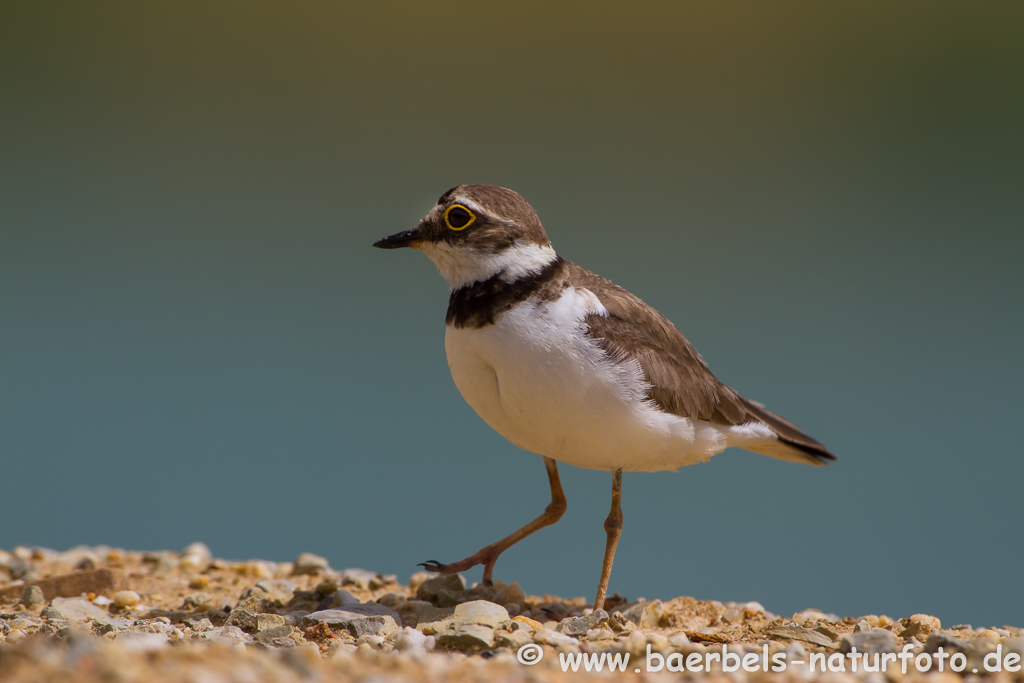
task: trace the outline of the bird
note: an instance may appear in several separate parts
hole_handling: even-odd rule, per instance
[[[821,466],[837,458],[793,423],[744,397],[718,380],[688,340],[669,320],[629,291],[557,254],[532,206],[516,191],[492,185],[468,184],[450,188],[415,227],[377,240],[372,246],[384,249],[413,248],[429,256],[450,287],[444,344],[452,378],[463,397],[485,422],[516,446],[543,457],[552,500],[540,515],[516,531],[456,563],[424,562],[419,566],[440,574],[455,574],[483,564],[482,584],[491,586],[495,561],[505,550],[540,529],[559,521],[567,507],[556,464],[612,472],[611,508],[604,523],[606,545],[593,609],[604,608],[614,556],[623,526],[621,502],[623,472],[664,471],[705,461],[729,447],[738,447],[786,461]]]

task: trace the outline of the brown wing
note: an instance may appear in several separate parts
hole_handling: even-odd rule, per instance
[[[649,384],[649,398],[664,411],[681,417],[698,418],[718,424],[736,425],[754,421],[764,422],[776,432],[786,452],[769,449],[761,451],[768,455],[817,464],[836,459],[827,449],[790,422],[740,395],[719,381],[711,372],[698,353],[670,321],[623,288],[577,265],[569,262],[570,283],[574,286],[586,288],[597,296],[608,312],[607,316],[592,314],[585,319],[590,335],[613,357],[634,358],[639,362]]]

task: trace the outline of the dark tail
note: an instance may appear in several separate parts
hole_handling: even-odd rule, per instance
[[[793,423],[766,409],[762,405],[745,398],[740,397],[751,419],[758,420],[768,425],[778,435],[778,441],[760,446],[746,448],[749,450],[773,457],[793,462],[822,466],[833,462],[837,458],[820,443],[809,436]]]

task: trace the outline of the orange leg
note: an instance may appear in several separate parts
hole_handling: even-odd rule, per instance
[[[544,456],[544,463],[547,470],[551,493],[551,502],[542,514],[515,532],[504,538],[483,548],[476,553],[458,562],[443,564],[436,561],[428,561],[419,565],[430,571],[445,574],[455,574],[480,564],[484,565],[483,578],[483,585],[491,585],[494,565],[499,555],[513,545],[541,528],[551,525],[559,520],[567,508],[567,502],[562,489],[555,460]]]
[[[607,538],[601,576],[594,604],[594,610],[603,609],[615,553],[618,541],[620,537],[623,523],[623,514],[621,508],[621,497],[622,469],[613,471],[612,499],[610,512],[604,523]]]

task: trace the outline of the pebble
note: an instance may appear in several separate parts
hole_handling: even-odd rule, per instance
[[[26,586],[21,595],[20,601],[27,609],[34,610],[42,606],[45,602],[45,598],[41,589],[36,586]]]
[[[212,554],[210,550],[204,543],[198,542],[194,542],[183,549],[180,563],[180,567],[185,570],[198,571],[202,571],[206,569],[212,560]]]
[[[464,591],[466,586],[464,577],[459,574],[452,574],[450,575],[440,575],[424,581],[417,587],[415,596],[417,600],[436,603],[439,591],[459,592]]]
[[[523,624],[532,630],[537,631],[543,628],[543,624],[538,621],[526,616],[518,615],[512,618],[513,626],[517,623]]]
[[[160,633],[133,631],[127,631],[118,634],[115,638],[128,652],[150,652],[162,649],[170,643],[170,639],[168,633]]]
[[[140,600],[140,596],[137,592],[130,590],[122,590],[124,591],[119,591],[113,595],[113,603],[116,608],[123,609],[133,607],[139,604]]]
[[[342,571],[341,576],[341,581],[343,585],[354,585],[360,588],[365,589],[380,587],[382,584],[377,573],[359,568],[349,568]],[[376,586],[371,586],[371,582],[377,584]]]
[[[181,609],[185,611],[195,611],[199,612],[217,608],[219,606],[211,595],[201,592],[199,593],[191,594],[185,597],[182,604]]]
[[[682,648],[686,646],[690,645],[690,640],[685,633],[676,633],[669,637],[669,642],[677,648]]]
[[[925,614],[915,614],[910,617],[910,623],[918,623],[931,629],[937,630],[941,628],[940,620],[936,617]]]
[[[838,619],[833,620],[829,619],[827,615],[819,610],[812,608],[793,614],[792,621],[799,625],[807,625],[807,622],[811,622],[820,620],[827,621],[838,621]]]
[[[57,619],[62,619],[75,624],[84,624],[94,619],[103,622],[110,620],[110,614],[87,600],[79,598],[54,598],[48,607],[43,609],[42,616],[48,620]]]
[[[326,572],[330,569],[328,559],[311,553],[305,552],[299,555],[293,563],[292,570],[292,575],[313,575]]]
[[[576,639],[548,628],[543,628],[533,636],[533,642],[542,645],[549,645],[556,648],[567,648],[578,649],[578,643]]]
[[[230,625],[226,625],[222,627],[213,629],[194,636],[203,639],[226,644],[242,646],[253,642],[253,638],[236,626]]]
[[[453,623],[447,628],[436,633],[436,646],[442,649],[473,652],[489,648],[494,644],[495,630],[487,626],[473,623],[463,623],[459,624]]]
[[[858,652],[871,654],[878,653],[895,652],[897,648],[897,638],[892,632],[885,630],[869,630],[846,634],[840,639],[839,651],[844,654],[850,653],[855,646]]]
[[[567,617],[557,624],[556,630],[567,635],[578,637],[584,636],[591,630],[608,623],[609,614],[603,610],[595,610],[584,616],[576,617]]]
[[[810,629],[799,626],[782,626],[771,629],[768,633],[772,636],[780,638],[796,640],[805,642],[824,647],[834,647],[834,642],[831,638],[815,629]]]
[[[189,587],[193,589],[205,589],[211,584],[211,580],[209,576],[205,574],[199,574],[191,578],[189,582]]]
[[[533,638],[531,633],[524,630],[518,630],[510,632],[500,631],[495,634],[495,645],[504,647],[508,647],[515,651],[532,642]]]
[[[626,610],[621,612],[623,617],[627,620],[633,622],[642,628],[658,628],[664,615],[664,606],[661,600],[653,600],[640,602]]]
[[[400,627],[401,620],[398,614],[388,608],[372,603],[358,604],[314,612],[303,618],[300,623],[300,627],[305,628],[321,623],[325,623],[333,630],[345,630],[357,638],[366,635],[377,635],[386,636]]]
[[[460,604],[454,607],[451,617],[441,622],[436,622],[433,627],[437,646],[443,649],[465,651],[476,651],[491,647],[494,643],[496,629],[510,623],[508,612],[503,606],[480,600]]]
[[[263,591],[269,600],[277,600],[284,604],[288,603],[292,598],[294,593],[298,587],[296,583],[287,579],[264,579],[256,582],[255,587]]]
[[[935,632],[928,636],[923,648],[924,652],[931,653],[937,652],[939,647],[942,647],[944,652],[962,652],[966,650],[964,641],[942,632]]]
[[[253,613],[243,609],[233,609],[225,620],[225,624],[237,626],[247,633],[254,634],[287,624],[286,617],[277,614],[267,613]]]
[[[482,625],[494,629],[507,624],[510,620],[509,614],[503,606],[481,600],[463,603],[454,608],[453,620],[454,624],[473,624]]]
[[[256,642],[268,647],[281,648],[290,648],[300,646],[306,643],[301,632],[293,626],[289,625],[281,625],[261,630],[254,637]]]
[[[432,649],[434,644],[434,640],[432,636],[427,636],[418,630],[410,627],[405,627],[399,631],[395,631],[392,635],[395,648],[401,651],[416,650],[424,650]],[[428,641],[429,639],[430,647],[428,647]]]

